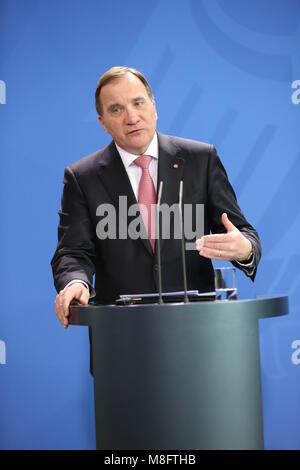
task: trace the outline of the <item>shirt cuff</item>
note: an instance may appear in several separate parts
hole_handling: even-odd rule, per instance
[[[233,260],[240,266],[245,270],[246,270],[248,276],[252,276],[254,274],[255,270],[254,256],[253,256],[251,261],[249,262],[243,263],[237,260]]]
[[[241,266],[245,267],[246,268],[250,268],[254,266],[254,255],[253,258],[250,262],[246,262],[246,263],[238,261],[239,260],[233,260]]]
[[[70,281],[65,287],[65,289],[75,283],[79,283],[83,284],[89,291],[89,287],[88,285],[85,281],[78,279],[77,279]]]

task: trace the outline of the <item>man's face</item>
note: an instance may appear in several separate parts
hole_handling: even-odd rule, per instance
[[[125,150],[136,155],[140,155],[144,153],[148,147],[155,133],[157,118],[155,102],[149,98],[145,87],[138,77],[130,73],[126,73],[124,76],[112,80],[102,87],[100,94],[102,106],[102,116],[98,116],[98,119],[107,133],[109,133],[118,145]]]

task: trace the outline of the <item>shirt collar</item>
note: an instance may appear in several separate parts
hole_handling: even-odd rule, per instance
[[[134,161],[138,156],[139,155],[133,154],[125,150],[120,147],[115,143],[117,149],[120,155],[125,168],[128,168]],[[147,149],[144,153],[144,155],[148,155],[156,159],[158,159],[158,141],[157,134],[155,131],[153,138],[150,143]]]

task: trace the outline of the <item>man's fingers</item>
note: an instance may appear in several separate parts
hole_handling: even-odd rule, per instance
[[[71,289],[72,286],[69,288],[67,288],[62,291],[61,301],[60,303],[62,311],[63,316],[66,318],[69,316],[69,308],[70,304],[73,299],[75,295],[75,294],[73,291],[73,289]]]
[[[56,298],[55,303],[55,311],[58,318],[62,324],[66,327],[68,323],[68,321],[64,313],[64,307],[63,302],[64,304],[63,295],[63,291],[60,291]]]
[[[89,292],[85,287],[84,290],[78,299],[79,302],[84,305],[87,305],[89,300],[90,294]]]
[[[201,256],[211,259],[231,261],[235,259],[239,259],[241,260],[246,259],[250,251],[251,247],[249,242],[241,233],[230,221],[226,213],[222,213],[222,222],[228,233],[206,235],[196,240],[196,248]]]
[[[203,236],[195,241],[196,247],[199,251],[202,247],[206,247],[220,249],[225,247],[220,248],[219,244],[226,244],[232,242],[232,236],[238,231],[237,229],[228,218],[227,214],[223,212],[221,219],[223,224],[226,229],[227,233],[221,234],[212,234]]]
[[[218,260],[227,261],[231,260],[231,257],[227,251],[219,249],[204,248],[200,250],[199,254],[204,257],[210,259]]]
[[[69,309],[72,300],[76,299],[82,304],[87,305],[90,296],[89,291],[82,283],[75,283],[59,292],[56,298],[55,303],[55,311],[58,318],[66,329],[68,325]]]
[[[196,244],[200,244],[199,245],[203,244],[204,246],[210,243],[219,242],[217,243],[225,242],[228,236],[227,234],[213,234],[209,235],[206,235],[196,240]]]
[[[222,222],[227,231],[228,232],[229,232],[236,229],[236,228],[228,218],[227,213],[223,213],[221,217]]]
[[[196,247],[199,251],[202,247],[204,247],[219,249],[224,249],[231,241],[231,237],[227,234],[213,234],[211,235],[204,236],[200,239],[196,240]]]

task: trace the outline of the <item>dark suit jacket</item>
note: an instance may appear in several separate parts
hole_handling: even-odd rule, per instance
[[[148,240],[114,239],[99,240],[96,234],[96,227],[101,217],[96,215],[97,207],[105,203],[115,205],[118,222],[119,195],[128,196],[128,206],[137,202],[125,169],[114,143],[112,141],[109,145],[67,167],[65,171],[64,186],[58,231],[58,245],[52,261],[52,265],[56,289],[61,291],[70,280],[81,279],[92,287],[95,272],[95,288],[97,301],[112,302],[121,294],[158,292],[157,254],[153,254]],[[251,241],[254,248],[255,271],[262,252],[257,233],[244,217],[237,203],[235,193],[228,180],[226,172],[213,146],[205,143],[158,134],[159,148],[158,173],[158,182],[162,180],[164,184],[162,198],[162,202],[171,205],[178,202],[179,181],[184,180],[183,204],[204,204],[204,234],[226,232],[221,222],[221,213],[227,212],[229,219]],[[161,241],[162,283],[163,291],[176,291],[183,290],[183,282],[180,239],[170,239]],[[187,280],[188,289],[197,289],[204,292],[214,290],[214,279],[211,261],[200,256],[197,250],[186,251]],[[253,281],[255,276],[255,272],[251,275]],[[247,275],[247,269],[242,268]]]

